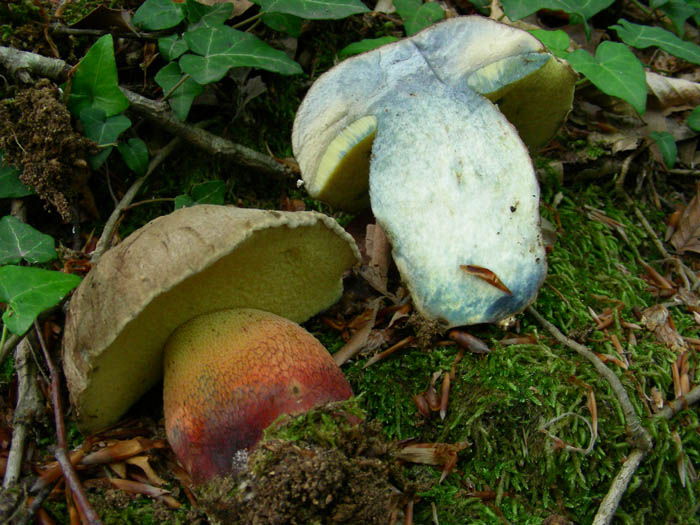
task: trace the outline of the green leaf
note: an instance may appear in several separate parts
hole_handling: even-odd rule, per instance
[[[700,106],[698,106],[692,110],[688,117],[687,122],[688,126],[695,132],[700,132]]]
[[[267,13],[278,12],[297,16],[306,19],[340,19],[359,13],[369,12],[369,9],[359,0],[297,0],[293,1],[287,0],[253,0],[256,4],[260,5],[263,11]]]
[[[672,33],[659,27],[645,26],[632,23],[624,19],[619,19],[618,24],[611,26],[617,33],[621,40],[630,46],[643,49],[653,46],[656,46],[670,54],[683,59],[694,64],[700,64],[700,46],[691,42],[682,40]]]
[[[76,70],[71,84],[70,93],[67,105],[73,115],[78,116],[83,109],[90,107],[102,108],[108,117],[124,111],[130,104],[119,88],[113,45],[112,36],[108,34],[99,39],[89,50],[79,64]]]
[[[671,0],[659,8],[671,21],[677,34],[682,37],[685,31],[685,21],[696,13],[696,9],[687,4],[682,0]]]
[[[173,91],[168,99],[168,103],[175,114],[179,119],[184,121],[186,119],[194,99],[203,91],[204,87],[191,78],[187,78],[180,86]],[[156,74],[155,79],[156,83],[162,88],[164,93],[169,92],[182,78],[184,74],[177,63],[171,62],[163,68]]]
[[[5,198],[18,198],[33,194],[33,191],[19,180],[19,176],[22,172],[14,167],[7,164],[3,163],[2,159],[4,155],[4,151],[0,150],[0,199]]]
[[[69,291],[79,284],[81,278],[75,275],[29,267],[7,265],[0,268],[0,302],[7,302],[7,310],[2,314],[2,319],[8,329],[16,335],[23,335],[41,312],[58,304]]]
[[[659,132],[655,131],[650,134],[651,138],[655,141],[661,152],[665,164],[668,169],[672,169],[675,164],[677,157],[677,146],[674,138],[672,134],[667,132]]]
[[[194,186],[189,194],[183,194],[175,197],[175,209],[193,206],[199,204],[215,204],[220,205],[224,204],[226,188],[226,183],[221,180],[214,180],[201,183]]]
[[[274,30],[286,33],[296,38],[297,38],[301,35],[303,19],[293,15],[278,13],[265,13],[262,17],[262,22],[267,26]]]
[[[87,108],[80,112],[80,119],[84,127],[84,135],[95,142],[101,147],[116,143],[120,134],[131,126],[131,121],[125,116],[120,114],[108,118],[101,108]]]
[[[542,9],[559,10],[578,15],[582,17],[584,21],[613,4],[614,0],[502,0],[502,6],[505,13],[511,20],[515,21],[523,18]]]
[[[200,27],[220,25],[224,24],[228,18],[232,17],[233,9],[233,4],[229,2],[220,3],[210,6],[200,3],[194,0],[186,0],[187,18],[192,25],[187,29],[194,29]]]
[[[22,259],[31,264],[46,262],[56,258],[55,241],[50,235],[43,234],[15,217],[9,215],[0,218],[0,264],[18,264]]]
[[[144,29],[154,31],[171,28],[176,26],[182,22],[185,18],[184,5],[180,3],[175,3],[171,0],[146,0],[137,10],[134,14],[133,21],[134,24]]]
[[[169,61],[175,60],[188,50],[187,44],[184,39],[176,35],[171,35],[169,36],[158,39],[158,45],[159,51],[164,58]]]
[[[644,114],[646,103],[646,80],[643,66],[625,44],[606,41],[597,46],[595,58],[586,51],[579,49],[569,54],[567,58],[571,66],[578,72],[584,75],[599,89],[606,94],[618,97],[630,103],[639,114]]]
[[[282,74],[297,74],[302,72],[301,67],[283,52],[275,49],[253,35],[232,29],[228,26],[208,27],[186,32],[184,36],[191,50],[203,56],[187,54],[181,57],[179,63],[182,71],[189,74],[197,82],[203,85],[220,80],[231,67],[240,67],[244,66],[260,68]]]
[[[132,171],[140,176],[146,173],[148,166],[149,156],[146,144],[140,138],[132,138],[127,142],[129,143],[121,142],[116,146],[126,164]]]
[[[569,54],[567,50],[570,45],[570,38],[567,33],[562,30],[538,30],[529,31],[537,38],[555,55],[560,58],[566,58]]]
[[[412,35],[440,20],[445,19],[445,12],[439,4],[435,2],[429,2],[425,3],[421,0],[394,0],[393,3],[397,12],[403,20],[405,29],[408,36]]]
[[[88,156],[88,161],[92,169],[95,170],[99,169],[102,165],[107,159],[113,150],[113,146],[109,146],[104,149],[98,153],[89,157]]]
[[[338,52],[338,58],[343,59],[361,53],[375,49],[381,46],[398,40],[398,37],[388,36],[372,39],[366,39],[350,44]]]

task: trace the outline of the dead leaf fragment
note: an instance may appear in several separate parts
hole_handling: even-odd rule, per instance
[[[697,187],[697,192],[685,209],[682,214],[676,231],[671,238],[671,244],[681,253],[691,251],[700,254],[700,183]]]
[[[495,273],[487,268],[475,265],[460,265],[460,268],[468,274],[479,278],[491,285],[506,293],[507,295],[512,296],[512,292],[508,288]]]

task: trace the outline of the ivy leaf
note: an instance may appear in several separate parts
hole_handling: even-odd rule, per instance
[[[252,0],[261,7],[264,12],[269,13],[275,12],[293,15],[306,19],[340,19],[359,13],[369,12],[369,9],[359,0],[298,0],[294,1],[286,0]]]
[[[343,59],[361,53],[375,49],[381,46],[398,40],[398,38],[391,36],[386,36],[374,39],[366,39],[356,42],[350,44],[338,52],[338,58]]]
[[[116,145],[124,161],[133,172],[140,176],[146,173],[148,166],[149,156],[147,147],[143,140],[136,138],[132,138],[127,142],[121,142]]]
[[[195,0],[186,0],[187,18],[192,25],[187,28],[192,29],[202,27],[220,25],[224,24],[228,18],[232,15],[234,7],[232,3],[228,2],[219,3],[211,6],[200,3]]]
[[[197,82],[203,85],[220,80],[231,67],[240,67],[244,66],[260,68],[282,74],[297,74],[302,72],[301,67],[283,52],[275,49],[253,35],[235,30],[228,26],[200,28],[183,34],[191,50],[203,56],[187,54],[181,57],[179,63],[182,71],[189,74]]]
[[[29,267],[7,265],[0,268],[0,302],[7,303],[7,308],[3,314],[2,319],[6,327],[14,334],[21,335],[25,333],[39,314],[45,310],[59,303],[68,292],[78,285],[81,279],[75,275]]]
[[[403,20],[405,29],[408,36],[412,35],[429,26],[445,18],[445,12],[437,2],[431,2],[423,3],[423,0],[394,0],[393,3],[397,12]]]
[[[175,197],[175,209],[193,206],[199,204],[215,204],[220,205],[224,204],[225,199],[226,185],[224,181],[220,180],[214,180],[205,182],[195,185],[192,189],[189,195],[185,194]]]
[[[80,112],[80,119],[84,127],[84,135],[95,142],[101,147],[116,143],[120,134],[131,126],[131,121],[125,116],[120,114],[108,118],[101,108],[87,108]]]
[[[640,49],[644,49],[655,45],[670,54],[685,60],[694,64],[700,64],[700,46],[691,42],[685,41],[681,39],[672,33],[659,27],[645,26],[632,23],[624,19],[619,19],[618,24],[611,26],[617,33],[621,40],[630,46]]]
[[[131,121],[124,115],[118,115],[107,117],[104,111],[99,108],[87,108],[80,112],[80,119],[83,124],[84,130],[84,135],[95,142],[104,149],[95,155],[88,158],[91,167],[96,170],[104,163],[111,153],[114,143],[116,143],[120,134],[131,126]]]
[[[4,151],[0,150],[0,199],[7,198],[18,198],[33,194],[32,190],[21,182],[19,178],[21,172],[16,168],[7,164],[3,163],[2,159],[4,155]]]
[[[172,28],[181,23],[185,19],[184,4],[179,3],[175,3],[171,0],[146,0],[137,10],[134,14],[133,21],[134,24],[146,30],[154,31]]]
[[[502,0],[502,6],[506,15],[513,21],[522,19],[542,9],[546,9],[558,11],[562,11],[582,17],[584,21],[589,19],[599,12],[613,4],[614,0]]]
[[[696,132],[700,132],[700,106],[698,106],[692,110],[687,119],[687,124],[692,130]]]
[[[567,58],[571,66],[578,72],[584,75],[599,89],[606,94],[618,97],[630,103],[639,114],[643,114],[645,110],[647,89],[645,75],[642,65],[632,52],[624,44],[607,41],[598,46],[595,57],[586,51],[579,49],[569,54]]]
[[[77,117],[85,108],[92,107],[103,109],[108,117],[122,112],[129,106],[129,102],[119,89],[112,37],[110,33],[102,37],[93,45],[80,62],[76,70],[72,81],[70,94],[67,104],[70,111]]]
[[[9,215],[0,218],[0,264],[18,264],[22,259],[31,264],[46,262],[56,258],[55,241],[50,235],[43,234],[15,217]]]
[[[677,157],[677,146],[673,135],[667,132],[661,132],[653,131],[650,135],[657,145],[658,146],[664,160],[664,163],[668,169],[672,169],[675,164]]]
[[[175,114],[179,119],[184,121],[187,117],[194,99],[203,91],[204,87],[191,78],[187,78],[182,84],[173,91],[168,99],[168,103]],[[155,76],[156,83],[162,88],[164,93],[169,92],[182,78],[184,74],[177,63],[171,62],[159,71]]]
[[[660,7],[660,9],[671,21],[677,34],[682,37],[685,31],[685,23],[687,19],[696,14],[696,9],[682,0],[670,0]]]
[[[185,40],[177,35],[171,35],[169,36],[158,39],[158,45],[159,51],[164,58],[169,61],[175,60],[189,49]]]
[[[540,30],[538,29],[529,31],[539,40],[555,55],[560,58],[566,58],[569,54],[567,50],[570,45],[570,38],[567,33],[562,30]]]
[[[282,13],[265,13],[262,17],[262,22],[267,26],[274,30],[286,33],[296,38],[297,38],[301,35],[303,19],[296,16]]]

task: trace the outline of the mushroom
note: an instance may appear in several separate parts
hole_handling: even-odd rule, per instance
[[[302,411],[329,401],[346,399],[353,394],[346,380],[325,349],[298,324],[333,304],[342,294],[342,275],[359,257],[353,239],[332,219],[317,212],[283,212],[200,205],[153,220],[106,253],[78,287],[70,303],[63,345],[64,369],[79,429],[85,432],[97,431],[117,421],[128,408],[163,377],[164,356],[167,351],[164,403],[167,436],[174,450],[197,483],[231,471],[235,451],[253,446],[265,428],[277,415]]]
[[[568,65],[547,53],[543,45],[529,33],[477,16],[456,18],[432,26],[414,36],[343,61],[318,79],[306,95],[295,117],[292,143],[308,193],[342,209],[357,210],[371,203],[372,211],[392,244],[393,257],[418,309],[424,316],[445,321],[450,326],[496,321],[517,312],[533,301],[546,273],[546,261],[539,224],[539,188],[527,147],[505,115],[482,93],[501,105],[532,148],[547,142],[563,122],[571,107],[575,75]]]

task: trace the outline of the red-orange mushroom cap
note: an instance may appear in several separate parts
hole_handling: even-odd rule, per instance
[[[348,399],[352,394],[350,386],[339,368],[322,345],[311,334],[295,323],[270,313],[252,309],[234,309],[202,315],[181,326],[169,339],[165,348],[164,375],[164,410],[167,438],[179,459],[196,484],[231,473],[236,452],[253,448],[267,427],[281,414],[297,414],[330,402]]]

